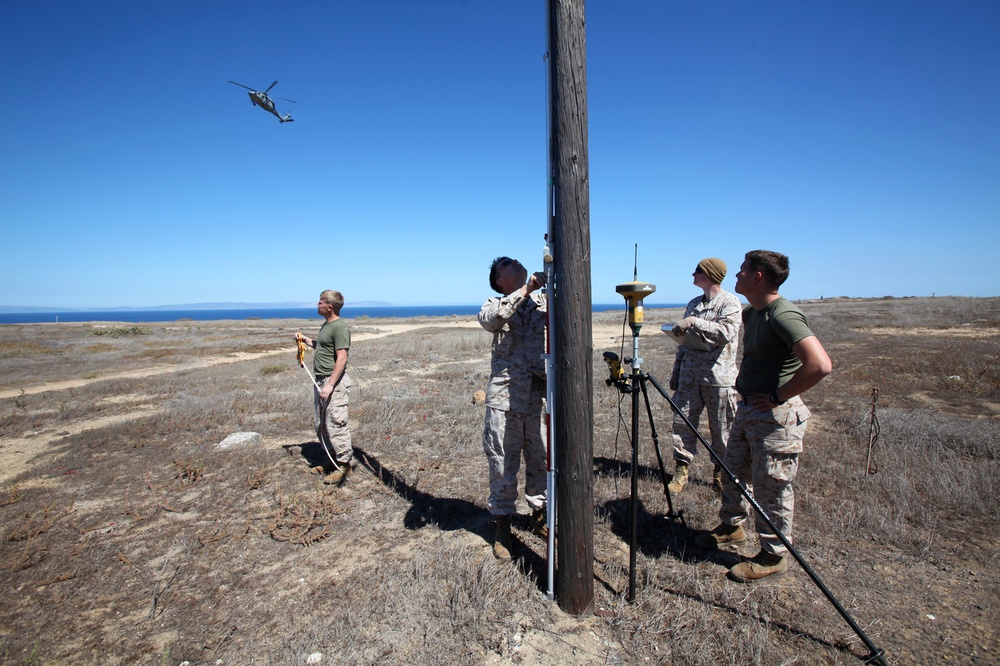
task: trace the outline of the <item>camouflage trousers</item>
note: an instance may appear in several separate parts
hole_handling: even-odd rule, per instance
[[[791,542],[794,510],[794,495],[792,484],[798,470],[798,455],[802,450],[802,444],[810,412],[797,396],[770,411],[756,409],[741,401],[729,437],[724,462],[727,468],[745,483],[750,479],[754,499],[764,510],[776,528]],[[727,474],[723,474],[722,504],[719,514],[722,523],[730,526],[743,524],[753,508]],[[761,518],[755,514],[755,524],[763,551],[782,556],[787,555],[787,549]]]
[[[345,373],[334,389],[328,402],[323,406],[320,393],[314,386],[314,425],[320,441],[333,456],[338,464],[349,463],[353,456],[352,440],[348,424],[348,410],[349,398],[352,384],[349,376]],[[322,387],[322,381],[318,378],[318,382]]]
[[[522,454],[525,462],[525,500],[532,510],[544,509],[546,505],[546,488],[547,456],[544,435],[544,418],[541,412],[523,413],[508,411],[487,407],[483,438],[483,447],[488,463],[490,491],[488,501],[488,508],[492,515],[516,515],[517,480]]]
[[[674,394],[673,399],[680,411],[698,429],[701,414],[705,411],[709,426],[711,448],[721,459],[724,455],[731,427],[737,411],[737,392],[731,387],[692,384],[682,384]],[[686,462],[690,464],[697,453],[698,439],[680,416],[674,413],[673,426],[674,460]]]

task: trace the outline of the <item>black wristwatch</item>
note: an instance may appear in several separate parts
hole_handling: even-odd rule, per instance
[[[771,391],[769,398],[772,403],[776,405],[781,405],[785,403],[785,401],[779,399],[777,395],[776,391]]]

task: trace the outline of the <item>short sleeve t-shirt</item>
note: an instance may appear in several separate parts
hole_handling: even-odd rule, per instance
[[[350,330],[346,323],[343,319],[339,318],[332,321],[324,323],[316,337],[316,346],[313,359],[315,375],[319,377],[327,377],[332,374],[336,360],[336,349],[349,349],[351,344]]]
[[[780,297],[758,312],[751,305],[743,309],[744,335],[744,353],[736,383],[737,390],[744,395],[765,394],[775,390],[789,380],[802,364],[792,350],[792,346],[803,339],[813,336],[804,313],[788,300]]]

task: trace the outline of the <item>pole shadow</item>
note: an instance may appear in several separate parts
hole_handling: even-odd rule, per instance
[[[416,530],[433,523],[445,531],[464,529],[473,533],[492,543],[491,525],[492,517],[487,510],[467,500],[438,497],[409,485],[401,475],[386,467],[374,456],[355,446],[354,454],[361,464],[371,472],[380,483],[411,504],[404,518],[404,525],[407,529]]]
[[[494,538],[494,516],[487,510],[467,500],[438,497],[410,486],[401,475],[386,467],[374,456],[355,446],[355,457],[386,487],[411,504],[404,518],[404,525],[407,529],[416,530],[433,523],[441,529],[448,531],[463,529],[478,536],[491,546]],[[546,559],[538,554],[520,535],[512,530],[513,563],[520,567],[524,573],[534,579],[543,592],[547,576]],[[512,526],[519,531],[528,532],[528,516],[515,516],[512,521]]]

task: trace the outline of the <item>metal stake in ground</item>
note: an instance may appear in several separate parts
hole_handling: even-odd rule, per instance
[[[876,413],[876,403],[878,399],[879,389],[873,387],[871,401],[870,426],[868,452],[866,467],[866,475],[870,475],[878,472],[878,465],[873,461],[872,452],[874,446],[878,439],[880,432],[880,427]]]

